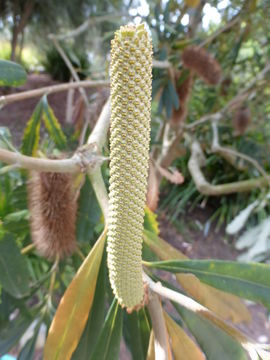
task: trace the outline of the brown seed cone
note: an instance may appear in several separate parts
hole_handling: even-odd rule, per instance
[[[40,254],[48,259],[63,258],[72,254],[76,247],[76,238],[75,234],[76,226],[76,216],[77,206],[75,190],[73,186],[72,177],[70,174],[37,172],[33,171],[28,185],[28,192],[30,215],[30,223],[32,240]]]
[[[188,69],[192,70],[208,84],[211,85],[217,85],[221,78],[221,68],[219,64],[216,59],[209,54],[206,50],[197,46],[192,46],[184,49],[182,56],[183,66]]]
[[[251,115],[250,111],[248,107],[241,107],[235,114],[233,118],[233,126],[235,130],[235,134],[238,135],[243,135],[247,129],[251,121]]]
[[[193,77],[192,73],[190,73],[180,86],[176,87],[176,91],[179,99],[179,102],[180,106],[178,110],[174,109],[172,115],[171,122],[171,126],[174,128],[178,127],[179,125],[180,124],[184,122],[187,114],[187,105],[189,98],[191,94],[193,82]],[[175,77],[175,81],[176,85],[181,75],[181,72],[178,72]]]

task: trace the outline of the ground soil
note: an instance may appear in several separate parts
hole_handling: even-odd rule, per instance
[[[197,209],[191,214],[186,215],[181,219],[186,225],[184,231],[177,230],[169,221],[165,213],[159,214],[161,236],[177,248],[178,248],[189,257],[202,259],[207,258],[224,259],[233,260],[237,258],[238,253],[225,237],[223,231],[216,232],[211,228],[206,238],[201,230],[196,230],[192,224],[196,218],[203,226],[211,214],[211,210],[203,209]],[[16,146],[20,145],[24,127],[31,115],[39,99],[35,98],[11,104],[0,110],[0,126],[7,126],[12,134],[13,142]],[[251,324],[239,326],[245,333],[258,342],[270,342],[270,326],[265,309],[258,305],[248,304],[253,319]],[[48,100],[61,124],[65,122],[66,103],[67,93],[62,92],[49,95]],[[25,85],[12,91],[24,91],[58,83],[56,81],[52,81],[48,75],[44,74],[32,74]],[[121,346],[121,359],[125,360],[129,359],[129,355],[123,343]],[[6,93],[0,88],[0,96]]]

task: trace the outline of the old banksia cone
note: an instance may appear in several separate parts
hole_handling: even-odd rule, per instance
[[[116,32],[112,42],[110,71],[111,77],[111,125],[110,148],[110,182],[109,205],[108,240],[108,261],[109,275],[112,288],[120,304],[131,309],[143,302],[142,258],[141,260],[144,212],[146,197],[149,155],[151,100],[151,89],[152,47],[150,39],[143,25],[136,26],[127,25]]]
[[[76,195],[71,175],[69,174],[42,172],[32,172],[28,187],[30,215],[31,235],[34,243],[39,253],[43,256],[49,259],[55,259],[56,257],[63,258],[72,254],[76,247],[75,229],[77,204],[76,201]]]
[[[216,59],[209,54],[206,50],[197,46],[191,46],[186,48],[185,48],[182,55],[182,59],[184,67],[189,69],[193,71],[200,77],[209,85],[216,85],[220,82],[222,71],[221,73],[221,68],[219,64]]]

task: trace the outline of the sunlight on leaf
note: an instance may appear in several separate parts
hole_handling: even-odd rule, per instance
[[[40,101],[35,108],[35,109],[29,121],[28,122],[24,131],[21,150],[22,154],[30,156],[30,155],[35,156],[37,151],[40,137],[40,128],[42,112],[42,104]]]
[[[204,355],[198,347],[185,332],[165,311],[164,315],[166,323],[170,338],[171,338],[172,348],[175,360],[179,360],[183,359],[188,360],[203,360],[205,359]]]
[[[106,228],[83,263],[67,289],[61,300],[50,328],[44,351],[44,360],[69,360],[77,346],[86,323],[92,305],[95,292],[96,283],[103,252],[106,235]]]
[[[49,105],[47,99],[46,95],[44,95],[42,99],[43,113],[43,118],[45,125],[45,126],[56,145],[60,150],[65,149],[67,141],[65,136],[61,128],[61,126],[52,109]]]

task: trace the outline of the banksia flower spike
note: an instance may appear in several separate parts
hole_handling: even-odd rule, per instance
[[[235,135],[243,135],[246,131],[251,121],[251,114],[249,108],[244,105],[238,109],[233,118],[233,126],[235,130]]]
[[[184,67],[189,69],[193,71],[200,77],[209,85],[216,85],[220,82],[222,71],[221,73],[221,68],[219,64],[216,59],[209,54],[206,50],[197,46],[191,46],[184,49],[182,56],[182,60]]]
[[[142,24],[136,27],[131,25],[122,27],[116,33],[112,43],[110,72],[111,76],[111,125],[110,148],[110,181],[108,235],[108,264],[110,281],[114,293],[120,304],[130,310],[139,306],[143,302],[144,294],[142,275],[142,260],[141,256],[142,248],[143,226],[148,174],[151,108],[152,46],[147,32]]]
[[[72,254],[76,247],[76,236],[75,238],[77,204],[76,199],[76,192],[73,186],[72,176],[70,174],[38,172],[33,171],[28,186],[31,234],[33,242],[36,246],[38,252],[43,256],[52,260],[56,258],[63,258]]]

